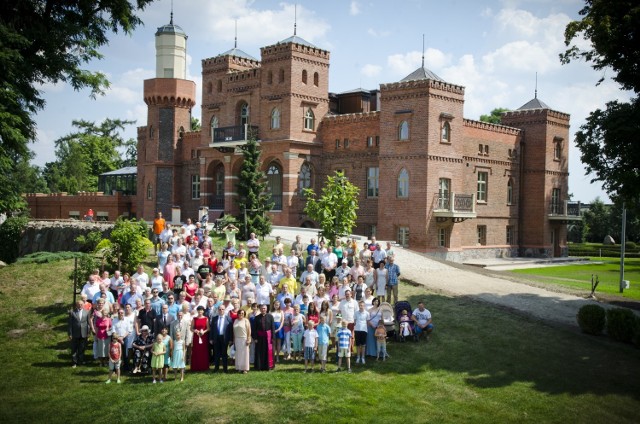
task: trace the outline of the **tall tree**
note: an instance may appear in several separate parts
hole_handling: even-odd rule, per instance
[[[604,73],[608,68],[613,70],[612,79],[620,84],[622,88],[633,92],[633,98],[628,102],[614,101],[607,103],[604,110],[599,109],[592,112],[576,135],[576,143],[581,153],[581,160],[586,166],[586,172],[593,175],[592,181],[600,181],[607,192],[612,198],[617,197],[635,209],[640,208],[640,193],[637,188],[640,184],[640,143],[635,142],[640,130],[640,103],[638,96],[640,89],[640,42],[640,5],[637,0],[585,0],[585,7],[579,12],[583,19],[568,23],[565,32],[565,44],[569,47],[560,57],[563,63],[581,59],[591,63],[592,68],[603,73],[598,84],[605,80]],[[588,48],[583,49],[574,44],[576,38],[584,39]]]
[[[484,114],[480,116],[480,121],[492,123],[496,124],[500,124],[501,123],[501,119],[502,113],[510,111],[510,109],[504,108],[495,108],[489,113],[491,114]]]
[[[271,218],[267,213],[273,208],[274,203],[268,190],[265,173],[260,170],[262,165],[260,154],[256,141],[252,137],[243,148],[243,152],[244,160],[240,172],[240,177],[237,188],[238,192],[238,204],[241,215],[238,220],[243,224],[246,215],[246,231],[243,237],[247,238],[249,233],[253,232],[260,236],[268,235],[271,231]]]
[[[77,130],[55,141],[56,147],[56,162],[46,164],[45,177],[50,190],[74,193],[78,191],[96,191],[98,175],[104,172],[112,171],[123,166],[134,166],[135,162],[131,163],[131,158],[124,159],[121,150],[130,148],[136,144],[133,140],[124,140],[120,132],[127,126],[136,122],[108,118],[98,125],[93,122],[81,120],[74,120],[72,124]],[[129,150],[125,154],[129,157],[133,152]]]
[[[34,140],[36,135],[35,114],[46,106],[40,88],[43,84],[65,82],[77,90],[89,87],[92,97],[102,93],[109,86],[105,74],[82,69],[83,65],[94,59],[103,58],[98,49],[108,43],[107,35],[111,32],[130,33],[142,22],[136,14],[154,0],[105,0],[97,1],[75,0],[16,0],[0,2],[0,94],[0,212],[24,208],[17,183],[10,178],[19,160],[29,155],[28,143]]]
[[[305,189],[304,194],[307,200],[307,203],[304,210],[306,214],[320,225],[322,236],[329,240],[332,244],[337,237],[349,235],[356,224],[357,217],[358,203],[357,199],[359,191],[358,187],[349,182],[342,172],[337,171],[334,175],[328,175],[327,180],[322,189],[322,194],[318,197],[313,189]]]
[[[584,213],[583,221],[587,228],[586,238],[588,242],[601,243],[607,235],[612,235],[617,242],[618,238],[611,227],[611,213],[610,209],[600,198],[596,198],[592,202],[588,210]]]

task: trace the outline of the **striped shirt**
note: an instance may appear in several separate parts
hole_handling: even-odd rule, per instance
[[[351,332],[349,329],[345,328],[341,328],[337,333],[338,343],[338,347],[346,349],[350,347],[350,344]]]

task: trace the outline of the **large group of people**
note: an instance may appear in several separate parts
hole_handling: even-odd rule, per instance
[[[180,227],[171,227],[159,213],[152,225],[158,263],[149,276],[141,264],[134,274],[94,270],[82,290],[80,299],[69,314],[69,336],[72,341],[72,359],[74,367],[84,362],[83,356],[89,337],[93,333],[93,354],[95,359],[111,370],[107,384],[115,377],[120,383],[120,369],[131,374],[153,374],[153,383],[166,381],[170,369],[183,381],[185,368],[194,371],[210,370],[228,372],[230,363],[238,373],[247,373],[253,363],[253,370],[272,370],[279,361],[304,361],[304,371],[312,371],[318,362],[320,370],[325,373],[330,352],[334,351],[338,371],[344,368],[351,373],[351,355],[356,354],[356,364],[366,364],[366,357],[386,360],[386,333],[382,319],[381,302],[397,302],[400,268],[395,262],[395,252],[389,242],[384,249],[374,237],[359,248],[355,239],[337,240],[331,245],[313,238],[305,245],[299,235],[291,246],[285,247],[280,237],[276,237],[271,257],[259,258],[260,241],[253,232],[245,242],[236,243],[237,228],[230,226],[223,228],[228,241],[222,251],[216,253],[205,225],[189,220]],[[428,337],[433,328],[430,314],[422,302],[412,315],[417,333]]]

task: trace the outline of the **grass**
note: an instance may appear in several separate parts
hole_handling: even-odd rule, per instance
[[[620,261],[615,259],[592,257],[592,263],[577,265],[558,266],[516,270],[512,272],[529,276],[533,276],[546,283],[551,283],[590,293],[591,289],[591,275],[597,275],[599,279],[599,284],[596,290],[596,295],[599,293],[631,299],[640,300],[640,259],[625,259],[625,279],[630,281],[630,289],[626,289],[623,294],[619,294],[619,283]]]
[[[400,294],[415,306],[419,299],[425,299],[434,316],[436,328],[430,343],[389,343],[390,361],[355,366],[355,373],[303,374],[301,363],[278,365],[274,372],[251,372],[247,375],[199,373],[188,373],[183,384],[171,382],[152,386],[148,377],[125,377],[122,385],[105,385],[106,369],[93,365],[71,369],[69,345],[66,335],[66,311],[73,297],[67,277],[73,262],[68,260],[43,265],[15,264],[0,270],[0,349],[3,361],[0,377],[4,387],[0,394],[0,422],[68,422],[71,416],[74,421],[155,423],[162,422],[383,422],[557,422],[626,423],[637,422],[640,405],[640,352],[632,346],[612,342],[604,337],[592,337],[545,325],[533,320],[464,298],[424,292],[423,288],[401,284]]]

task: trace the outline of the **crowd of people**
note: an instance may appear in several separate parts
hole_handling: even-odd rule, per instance
[[[158,214],[153,225],[157,265],[148,275],[141,264],[133,275],[116,271],[112,274],[96,270],[90,275],[73,310],[69,314],[69,336],[71,340],[73,368],[83,363],[88,340],[93,334],[92,357],[110,369],[108,383],[121,381],[121,370],[133,374],[153,374],[153,383],[166,381],[170,369],[183,382],[185,367],[192,371],[228,371],[232,362],[237,373],[248,373],[252,364],[254,370],[272,370],[279,361],[304,361],[304,372],[313,370],[318,362],[321,373],[326,371],[330,352],[334,352],[338,371],[345,369],[351,373],[351,355],[356,354],[356,364],[366,364],[366,357],[387,360],[386,341],[387,335],[380,308],[381,302],[397,302],[400,268],[395,262],[395,252],[389,242],[384,249],[374,237],[360,248],[355,239],[337,240],[331,246],[312,238],[308,244],[302,243],[300,235],[287,250],[278,236],[270,257],[259,258],[260,241],[253,232],[245,242],[236,243],[237,228],[231,225],[223,228],[228,243],[220,253],[215,252],[205,224],[189,220],[180,227],[172,227]],[[416,333],[427,338],[433,329],[430,313],[421,302],[411,315]]]

